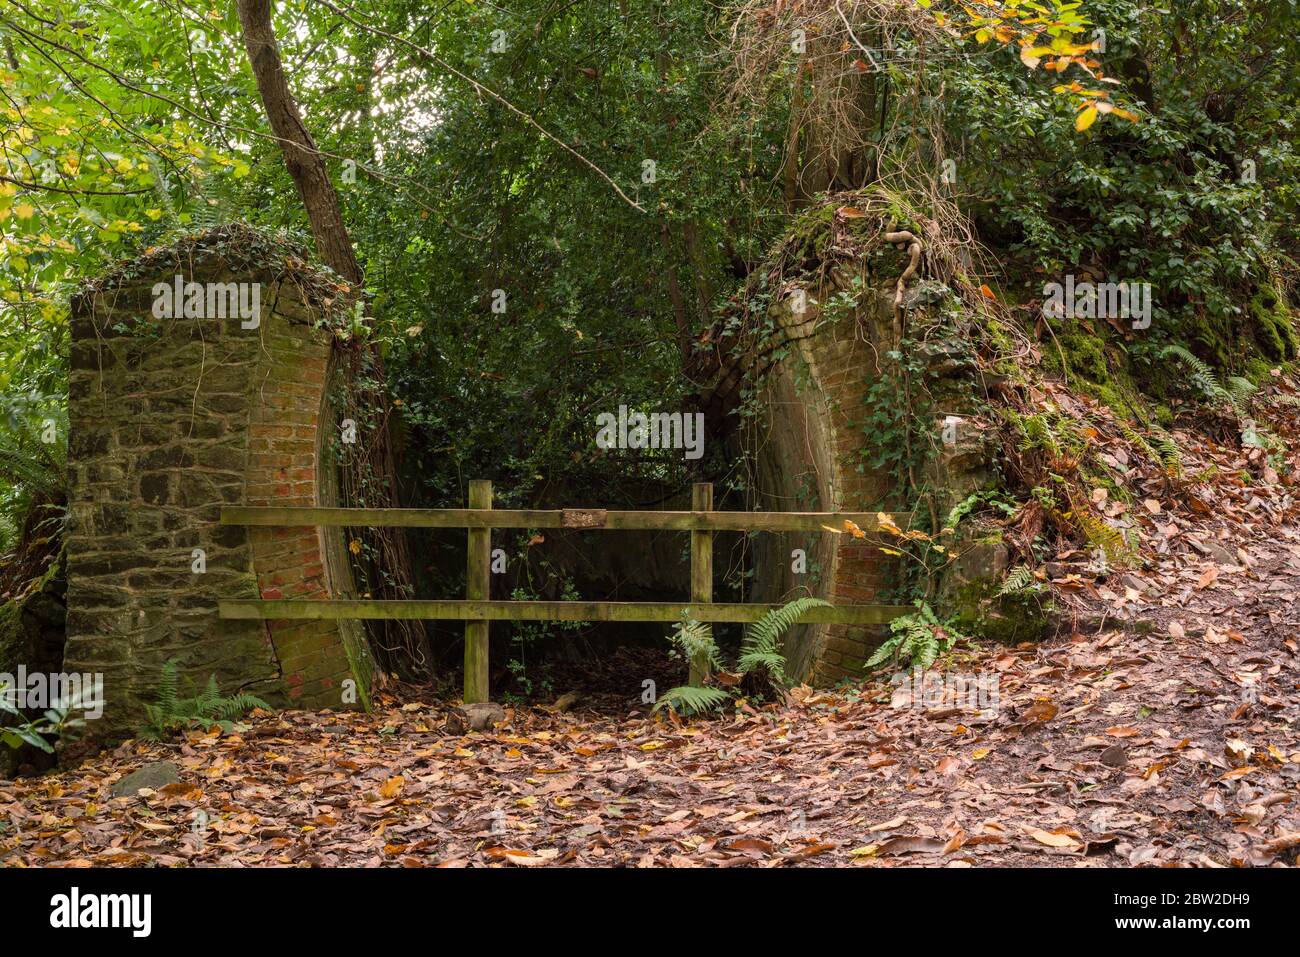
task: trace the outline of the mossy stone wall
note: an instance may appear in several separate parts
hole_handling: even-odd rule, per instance
[[[68,538],[69,608],[64,668],[105,674],[106,714],[91,730],[93,737],[118,737],[139,726],[143,703],[152,700],[162,665],[176,657],[183,673],[201,683],[214,673],[224,693],[243,688],[280,705],[341,706],[365,700],[369,656],[356,623],[227,621],[217,617],[220,598],[323,598],[350,593],[349,572],[317,528],[245,528],[217,523],[222,505],[330,505],[335,483],[320,481],[325,410],[326,379],[334,346],[329,319],[347,303],[341,286],[311,275],[293,252],[269,246],[255,263],[239,256],[261,235],[251,233],[152,254],[74,298],[70,387],[70,529]],[[180,273],[184,281],[260,283],[261,310],[257,328],[243,329],[238,318],[154,318],[152,287]],[[195,572],[195,549],[203,551],[206,570]]]

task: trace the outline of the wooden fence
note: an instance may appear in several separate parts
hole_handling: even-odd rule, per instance
[[[484,479],[469,484],[469,509],[375,509],[295,507],[222,507],[220,521],[224,525],[296,527],[308,526],[468,528],[466,600],[221,600],[219,617],[230,619],[445,619],[466,621],[464,702],[488,701],[488,630],[490,621],[635,621],[674,622],[685,616],[704,622],[753,622],[780,605],[761,603],[718,603],[712,601],[714,531],[841,531],[849,520],[864,531],[877,529],[877,513],[714,512],[712,484],[702,483],[693,486],[692,511],[606,510],[602,509],[498,510],[492,508],[492,484]],[[534,601],[490,600],[489,593],[491,553],[490,536],[492,528],[606,530],[664,530],[691,533],[691,594],[688,602]],[[914,610],[907,606],[849,604],[812,608],[798,619],[807,623],[881,624]],[[690,681],[699,685],[707,676],[702,665],[692,664]],[[905,525],[910,516],[895,514],[890,520]]]

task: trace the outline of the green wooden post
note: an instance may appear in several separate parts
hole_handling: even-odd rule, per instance
[[[712,531],[705,529],[691,531],[691,602],[705,604],[712,603],[713,556],[712,551]],[[711,483],[695,483],[692,492],[692,510],[696,512],[710,512],[713,507],[713,488]],[[691,686],[702,686],[710,671],[710,664],[707,658],[701,656],[690,662],[689,682]]]
[[[489,621],[467,621],[465,626],[464,703],[488,702],[489,698]],[[470,600],[487,600],[490,595],[491,527],[475,528],[468,529],[467,582],[466,597]],[[469,484],[469,509],[492,509],[492,483],[486,480],[471,480]]]

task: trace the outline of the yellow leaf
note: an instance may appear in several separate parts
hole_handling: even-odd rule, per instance
[[[880,550],[884,553],[893,556],[902,556],[903,553],[899,551],[880,546]]]
[[[890,534],[901,537],[903,534],[901,529],[893,522],[892,518],[889,514],[882,512],[877,512],[877,524],[880,529]]]
[[[972,755],[974,760],[981,760],[988,756],[991,752],[991,749],[987,748],[981,748],[975,750]]]
[[[1089,106],[1080,113],[1076,120],[1075,126],[1076,130],[1082,132],[1089,128],[1096,120],[1099,112],[1095,106]]]
[[[362,550],[362,543],[358,539],[354,539],[349,542],[348,548],[350,552],[355,555],[359,555]]]
[[[866,538],[865,534],[860,527],[850,520],[846,519],[844,522],[846,530],[850,532],[854,538]]]
[[[32,204],[24,202],[18,205],[14,211],[17,217],[21,220],[31,219],[35,212],[35,208]]]
[[[382,798],[389,799],[397,797],[402,791],[404,784],[404,778],[401,776],[396,776],[386,780],[384,784],[379,788],[379,793]]]

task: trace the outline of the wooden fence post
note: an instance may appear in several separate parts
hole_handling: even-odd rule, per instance
[[[691,531],[691,603],[712,603],[713,556],[712,551],[712,532],[706,529]],[[713,511],[713,488],[711,483],[695,483],[692,492],[692,510],[696,512]],[[690,662],[689,685],[702,686],[710,671],[710,663],[706,657],[700,656]]]
[[[467,621],[465,627],[464,688],[464,702],[468,704],[489,701],[489,621],[479,621]],[[468,529],[467,583],[466,596],[467,600],[489,600],[490,594],[491,528],[484,527]],[[492,509],[492,483],[487,480],[470,480],[468,507],[472,509]]]

